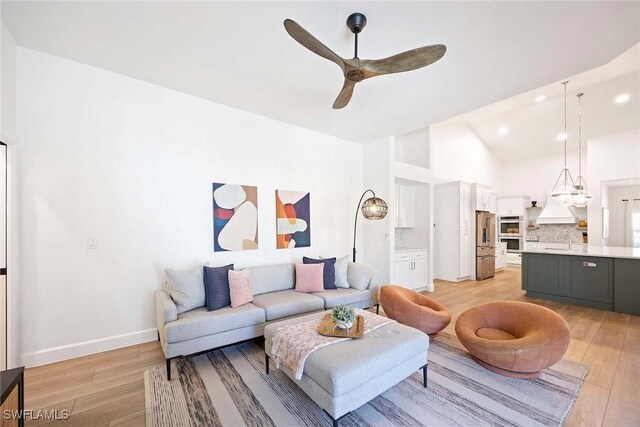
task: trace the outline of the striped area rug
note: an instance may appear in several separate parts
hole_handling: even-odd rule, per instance
[[[462,348],[455,337],[443,335],[432,340],[429,351],[429,380],[427,389],[422,388],[422,373],[417,372],[341,420],[340,426],[560,426],[577,398],[578,391],[588,371],[587,365],[564,360],[546,370],[541,378],[534,380],[517,380],[498,375],[477,365]],[[175,379],[167,383],[164,365],[145,371],[146,414],[147,426],[331,426],[331,419],[284,374],[272,367],[270,375],[265,375],[263,350],[256,343],[244,343],[174,363]]]

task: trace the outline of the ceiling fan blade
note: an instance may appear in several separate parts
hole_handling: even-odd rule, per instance
[[[376,75],[389,74],[409,71],[421,68],[431,64],[442,58],[446,52],[446,46],[439,44],[422,47],[403,52],[383,59],[375,60],[360,60],[361,69]]]
[[[345,67],[343,59],[332,51],[296,22],[290,19],[285,19],[284,26],[289,35],[299,43],[316,54],[329,60],[337,64],[344,71]]]
[[[345,79],[343,87],[335,101],[332,108],[335,109],[340,109],[345,107],[349,102],[352,96],[354,88],[356,82],[351,81],[347,79]]]

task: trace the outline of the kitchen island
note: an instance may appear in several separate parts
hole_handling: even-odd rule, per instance
[[[522,288],[529,296],[588,306],[640,316],[640,249],[632,248],[597,246],[585,246],[578,249],[552,249],[540,248],[524,250],[522,260]]]

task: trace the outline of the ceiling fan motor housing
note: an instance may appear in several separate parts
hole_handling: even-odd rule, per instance
[[[349,80],[354,82],[358,82],[363,80],[365,76],[363,71],[354,69],[347,72],[346,77]]]
[[[363,30],[366,25],[367,21],[365,16],[361,13],[353,13],[348,17],[347,21],[347,25],[351,32],[355,34],[359,33]]]

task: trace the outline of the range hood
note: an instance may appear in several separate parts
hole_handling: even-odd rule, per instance
[[[570,207],[565,206],[561,204],[556,200],[548,196],[547,202],[543,210],[537,219],[537,224],[576,224],[578,220],[573,209]]]

